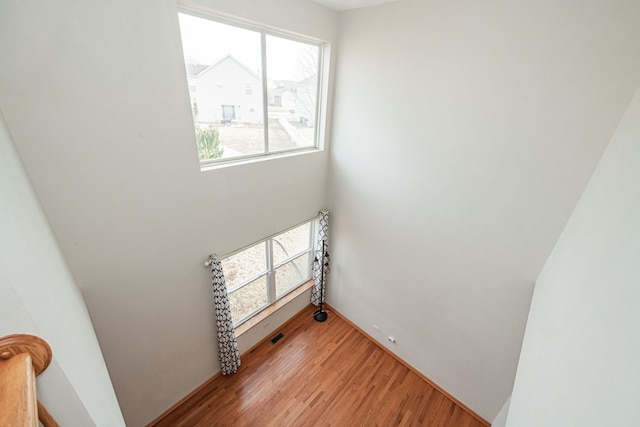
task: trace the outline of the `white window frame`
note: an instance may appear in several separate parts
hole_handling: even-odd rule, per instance
[[[260,244],[265,244],[266,270],[248,278],[231,289],[227,290],[229,296],[262,277],[266,275],[267,291],[267,302],[263,305],[234,323],[234,327],[238,326],[251,318],[297,289],[313,278],[313,264],[315,253],[317,224],[319,217],[315,217],[306,221],[302,222],[261,240],[234,251],[222,257],[222,261]],[[275,238],[287,232],[307,224],[310,224],[309,231],[310,234],[309,238],[310,244],[309,248],[288,257],[275,265],[273,261],[273,242]],[[276,274],[278,268],[290,262],[303,256],[308,253],[310,262],[309,276],[305,278],[281,295],[276,295]]]
[[[328,44],[322,40],[260,25],[209,12],[205,12],[195,9],[179,6],[177,12],[186,14],[219,23],[257,32],[260,34],[261,51],[263,124],[265,149],[264,153],[259,153],[227,158],[199,160],[201,171],[211,170],[217,166],[238,163],[243,163],[249,160],[276,158],[300,152],[312,152],[321,151],[324,145],[321,140],[326,112],[326,107],[323,98],[328,81],[325,75],[325,67],[324,62]],[[266,35],[278,37],[312,45],[318,47],[318,61],[316,95],[314,144],[310,147],[301,147],[273,152],[269,152],[268,101],[268,85],[266,49]],[[195,122],[193,124],[195,135]]]

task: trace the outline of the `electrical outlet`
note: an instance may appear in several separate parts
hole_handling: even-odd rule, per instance
[[[396,339],[394,337],[390,336],[387,337],[387,338],[390,343],[396,343]]]

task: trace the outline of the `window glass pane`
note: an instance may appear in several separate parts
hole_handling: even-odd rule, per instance
[[[308,280],[311,276],[311,263],[310,254],[307,253],[276,269],[276,298],[278,298],[293,288]]]
[[[261,67],[261,50],[260,33],[180,13],[179,20],[190,96],[200,160],[227,158],[264,153],[264,126]]]
[[[232,317],[234,324],[236,324],[245,317],[267,304],[267,291],[266,276],[263,276],[229,295],[229,299]]]
[[[232,256],[226,258],[221,261],[225,278],[227,289],[231,290],[250,279],[262,273],[266,272],[266,243],[262,242]]]
[[[267,35],[266,42],[268,93],[269,144],[271,152],[280,151],[302,147],[310,147],[315,145],[316,108],[317,92],[319,47],[304,43]]]
[[[274,266],[310,248],[311,227],[311,223],[308,223],[279,235],[273,238],[273,258]]]

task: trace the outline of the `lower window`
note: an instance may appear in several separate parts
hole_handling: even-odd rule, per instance
[[[257,243],[247,248],[234,253],[222,259],[222,265],[225,276],[233,322],[236,326],[249,318],[309,280],[312,276],[312,266],[313,256],[315,220],[313,220]]]

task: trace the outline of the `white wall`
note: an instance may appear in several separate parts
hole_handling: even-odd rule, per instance
[[[491,423],[491,427],[505,427],[509,411],[511,396],[508,397],[501,409]]]
[[[640,92],[638,92],[619,126],[581,199],[536,284],[519,363],[507,425],[516,427],[537,426],[636,426],[640,415],[640,367],[637,362],[640,352],[640,336],[637,331],[640,320],[640,186]]]
[[[0,329],[0,336],[22,333],[36,335],[46,340],[52,348],[53,360],[47,369],[38,379],[38,397],[60,425],[77,426],[123,426],[124,422],[109,377],[84,301],[67,267],[23,168],[2,115],[0,114]]]
[[[328,302],[384,344],[387,334],[398,339],[391,349],[489,421],[495,417],[511,391],[533,285],[639,83],[640,2],[630,0],[544,1],[539,2],[407,0],[340,14],[331,174],[333,225],[333,267]]]
[[[0,101],[23,161],[69,266],[85,298],[128,426],[139,426],[151,420],[218,371],[210,279],[203,262],[211,251],[221,255],[314,216],[326,203],[327,152],[322,152],[201,172],[196,151],[175,1],[148,0],[82,1],[62,0],[54,2],[0,2]],[[333,42],[336,23],[336,13],[308,1],[210,1],[205,6]]]

